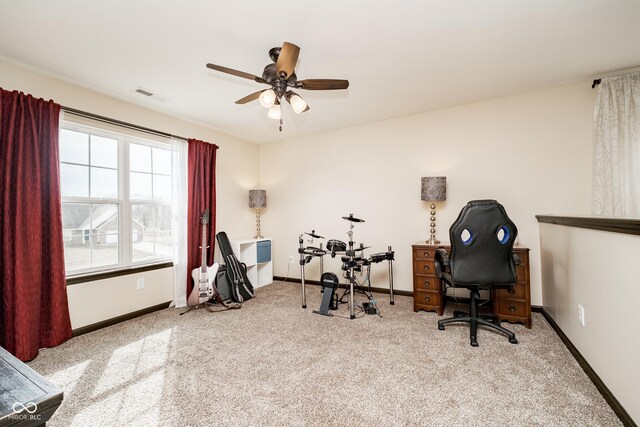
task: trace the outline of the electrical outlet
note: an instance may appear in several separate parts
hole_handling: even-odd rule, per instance
[[[289,259],[289,263],[293,263],[294,261],[294,256],[290,256]]]
[[[578,305],[578,319],[579,323],[583,326],[585,326],[585,317],[584,308],[582,305]]]
[[[144,289],[145,285],[145,279],[143,278],[138,278],[136,284],[137,290]]]

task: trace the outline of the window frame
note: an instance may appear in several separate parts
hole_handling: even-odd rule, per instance
[[[117,140],[117,160],[118,198],[97,198],[91,197],[91,174],[89,170],[89,196],[85,197],[67,196],[61,196],[61,205],[68,203],[79,203],[92,205],[107,204],[114,204],[118,206],[118,262],[114,264],[77,269],[69,271],[65,268],[65,276],[71,280],[84,277],[109,275],[118,276],[118,272],[126,272],[134,270],[151,268],[155,266],[159,268],[165,268],[169,262],[172,262],[172,256],[158,256],[137,261],[133,261],[133,247],[132,224],[133,215],[132,208],[133,204],[147,204],[157,206],[168,205],[173,212],[172,196],[167,200],[130,200],[130,144],[137,144],[167,150],[173,156],[170,139],[164,142],[127,134],[125,128],[120,132],[113,130],[102,129],[98,126],[77,123],[61,119],[58,131],[67,130]],[[91,144],[89,138],[89,166],[91,169]],[[75,164],[77,163],[59,160],[59,164]],[[172,170],[169,176],[172,178],[174,171]],[[90,250],[93,251],[93,242]]]

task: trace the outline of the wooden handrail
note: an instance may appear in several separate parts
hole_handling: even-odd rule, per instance
[[[539,223],[545,223],[561,225],[580,228],[584,228],[612,232],[625,234],[640,235],[640,219],[618,218],[590,217],[574,217],[547,215],[535,215]]]

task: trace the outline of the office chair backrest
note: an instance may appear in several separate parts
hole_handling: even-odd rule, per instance
[[[450,266],[452,279],[455,284],[478,285],[482,288],[488,288],[490,284],[499,285],[507,285],[516,283],[515,265],[512,254],[514,242],[517,235],[517,229],[514,223],[510,220],[501,204],[494,200],[478,200],[468,202],[452,225],[449,231],[451,245]]]

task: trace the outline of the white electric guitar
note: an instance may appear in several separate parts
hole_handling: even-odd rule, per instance
[[[187,300],[187,305],[191,307],[202,304],[219,295],[215,283],[215,279],[219,268],[219,264],[215,262],[212,266],[207,266],[207,225],[209,221],[209,211],[207,208],[201,216],[201,222],[203,226],[202,234],[201,259],[201,266],[192,270],[192,276],[194,283],[194,287]]]

